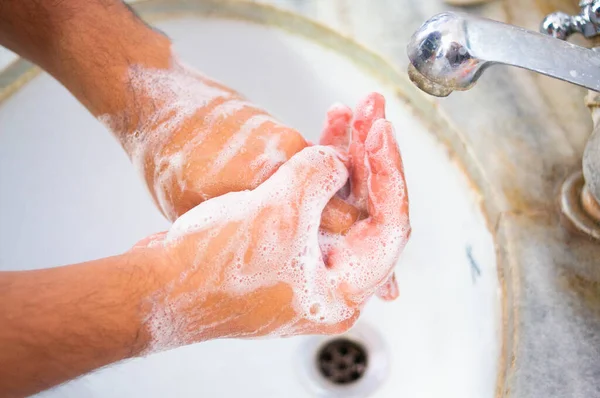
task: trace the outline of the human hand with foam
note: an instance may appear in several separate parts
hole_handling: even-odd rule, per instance
[[[327,115],[327,120],[320,141],[322,145],[334,145],[338,151],[349,154],[350,178],[348,189],[338,194],[354,206],[359,212],[359,219],[368,214],[368,196],[367,181],[368,175],[365,154],[365,142],[371,128],[380,119],[385,120],[385,100],[383,96],[377,93],[371,93],[362,99],[358,104],[354,113],[346,106],[338,104],[331,107]],[[377,295],[384,300],[390,301],[396,299],[399,294],[398,286],[393,273],[386,283],[378,290]],[[323,233],[333,239],[339,238],[324,228]],[[406,213],[408,216],[408,208],[405,208]]]
[[[262,109],[247,101],[237,92],[171,59],[171,69],[164,70],[135,67],[128,70],[128,79],[138,98],[134,108],[125,110],[118,115],[105,115],[100,118],[115,132],[136,166],[141,172],[157,205],[171,221],[203,201],[226,193],[255,188],[270,176],[294,154],[309,145],[299,132],[279,122]],[[322,144],[336,144],[339,150],[347,151],[349,131],[356,139],[350,148],[352,157],[358,157],[369,127],[375,119],[384,118],[384,98],[377,94],[370,94],[357,107],[357,117],[352,125],[353,113],[348,107],[335,106],[329,111],[321,140]],[[353,188],[350,204],[338,196],[333,197],[323,211],[321,225],[324,230],[334,233],[346,232],[365,210],[365,195],[362,167],[357,166],[353,177]],[[379,295],[385,299],[392,299],[399,295],[393,277]],[[364,160],[356,158],[359,164]]]
[[[0,43],[39,65],[69,89],[90,112],[104,122],[115,134],[142,175],[157,205],[169,219],[173,220],[203,201],[229,192],[255,188],[293,155],[308,145],[299,132],[282,124],[229,88],[181,64],[173,53],[170,39],[144,23],[120,0],[81,2],[76,0],[57,2],[26,2],[12,1],[6,5],[0,18],[8,22],[0,25]],[[335,196],[324,210],[321,224],[324,229],[333,232],[344,232],[357,220],[359,210]]]
[[[27,396],[118,361],[213,338],[267,336],[343,332],[355,322],[366,300],[383,285],[390,274],[409,236],[408,203],[400,156],[394,141],[391,124],[379,118],[370,127],[362,145],[363,163],[354,165],[358,156],[348,159],[331,147],[315,146],[304,149],[279,168],[267,181],[252,191],[234,192],[204,202],[179,218],[169,231],[146,239],[127,252],[120,255],[80,263],[37,270],[0,272],[0,302],[7,303],[0,311],[0,373],[5,376],[0,388],[1,396]],[[319,228],[322,212],[329,200],[345,183],[349,173],[344,161],[350,163],[351,171],[362,170],[366,215],[344,235],[328,233]],[[330,134],[331,139],[344,144],[341,134]],[[352,144],[361,144],[355,134]]]
[[[407,200],[400,158],[387,122],[378,119],[365,134],[354,134],[349,156],[353,186],[350,198],[363,212],[363,219],[353,224],[358,212],[335,197],[325,205],[344,181],[347,172],[331,148],[309,148],[298,132],[280,125],[231,90],[181,65],[173,56],[169,39],[145,24],[120,0],[86,1],[7,1],[1,4],[0,43],[42,67],[66,87],[93,115],[108,123],[141,171],[157,202],[171,220],[204,200],[232,191],[255,190],[220,196],[183,215],[167,235],[157,235],[124,254],[80,263],[38,270],[0,272],[0,302],[7,303],[0,312],[0,372],[4,377],[0,387],[1,396],[26,396],[115,362],[159,349],[217,337],[342,332],[354,322],[363,304],[387,279],[409,233]],[[343,108],[334,108],[323,141],[344,147],[344,120],[351,120]],[[277,246],[275,255],[261,254],[260,250]],[[231,198],[243,199],[248,206],[241,209]],[[325,231],[345,231],[352,225],[344,236]],[[237,209],[228,218],[227,211]]]
[[[164,288],[153,295],[146,326],[152,341],[151,349],[163,349],[213,338],[332,333],[342,333],[355,322],[365,301],[386,283],[409,236],[408,200],[400,155],[394,139],[392,125],[384,119],[378,119],[370,126],[362,144],[362,164],[353,164],[358,158],[350,159],[351,170],[360,169],[364,174],[363,183],[366,217],[353,225],[346,235],[330,234],[319,228],[322,211],[331,198],[344,186],[349,175],[343,156],[332,147],[315,146],[304,149],[279,168],[267,181],[251,191],[229,193],[202,203],[179,218],[168,232],[141,242],[134,250],[143,250],[158,258],[169,259],[155,274]]]

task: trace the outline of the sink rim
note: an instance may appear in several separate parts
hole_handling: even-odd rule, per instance
[[[501,336],[496,383],[496,396],[505,396],[507,381],[516,368],[516,346],[518,342],[518,315],[513,296],[518,294],[519,283],[517,265],[511,262],[508,248],[499,249],[497,231],[490,222],[499,214],[502,204],[498,193],[461,132],[453,125],[452,120],[439,109],[435,100],[419,91],[410,81],[404,72],[399,71],[393,64],[372,50],[324,25],[298,14],[269,5],[253,2],[226,0],[142,0],[131,5],[145,21],[152,23],[184,16],[192,16],[239,20],[277,28],[312,41],[347,58],[361,69],[394,90],[398,98],[402,99],[421,122],[449,151],[455,163],[464,174],[472,190],[479,195],[483,215],[496,245],[496,259],[498,280],[501,291]],[[0,105],[40,73],[42,69],[22,58],[17,59],[0,72]],[[505,236],[502,241],[510,241]]]

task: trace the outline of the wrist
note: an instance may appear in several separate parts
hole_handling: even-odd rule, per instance
[[[223,336],[232,328],[222,318],[228,316],[219,309],[227,299],[222,293],[218,283],[214,286],[215,278],[219,278],[214,272],[201,265],[209,255],[196,253],[198,241],[185,238],[180,241],[165,245],[160,244],[149,248],[142,248],[137,255],[153,258],[147,262],[153,267],[149,273],[153,283],[149,285],[146,298],[142,302],[142,323],[139,334],[142,338],[138,347],[142,348],[138,355],[145,355]],[[219,324],[218,331],[208,326],[212,324]]]
[[[128,268],[125,272],[129,274],[129,294],[132,305],[132,315],[131,324],[135,325],[128,349],[131,357],[140,356],[150,351],[153,338],[151,329],[147,322],[151,319],[153,308],[157,300],[162,301],[166,287],[173,278],[170,274],[168,255],[163,247],[145,247],[143,248],[135,248],[121,255],[124,264]]]

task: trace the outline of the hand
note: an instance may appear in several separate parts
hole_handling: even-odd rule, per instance
[[[339,151],[344,153],[348,151],[350,159],[350,183],[341,196],[349,203],[353,205],[363,216],[368,214],[368,168],[365,156],[365,142],[370,130],[379,119],[385,120],[385,99],[381,94],[371,93],[362,100],[357,106],[354,115],[348,106],[334,105],[328,112],[326,125],[320,141],[321,145],[332,145]],[[382,286],[377,293],[380,298],[387,301],[397,299],[399,292],[395,276],[393,273],[387,283]],[[408,207],[401,210],[408,216]],[[322,232],[331,235],[330,239],[336,238],[327,231]]]
[[[256,188],[294,154],[306,147],[307,143],[297,131],[282,124],[232,90],[172,60],[170,69],[155,69],[138,66],[130,68],[128,79],[139,100],[132,103],[133,108],[114,115],[105,115],[101,117],[116,133],[134,162],[142,172],[146,182],[158,206],[171,221],[203,201],[228,193]],[[335,232],[347,230],[358,217],[358,211],[335,196],[323,215],[323,228]]]
[[[364,141],[364,171],[366,175],[366,218],[354,224],[345,236],[329,234],[319,230],[321,212],[330,199],[346,182],[349,172],[333,147],[316,146],[307,148],[295,155],[264,183],[252,191],[230,193],[203,203],[179,218],[168,232],[141,242],[137,247],[169,260],[156,274],[165,288],[154,295],[146,326],[152,338],[151,350],[164,349],[212,338],[325,333],[338,333],[347,329],[355,322],[363,305],[388,279],[409,236],[408,202],[400,157],[389,122],[379,118],[371,127]]]

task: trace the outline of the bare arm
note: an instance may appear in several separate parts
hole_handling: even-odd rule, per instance
[[[50,387],[116,361],[140,354],[147,343],[147,332],[141,326],[144,299],[156,288],[154,258],[143,252],[131,252],[122,255],[80,264],[36,271],[0,273],[0,396],[24,396]],[[131,63],[140,63],[155,67],[168,67],[170,44],[168,38],[144,25],[121,1],[85,0],[0,0],[0,44],[41,66],[64,85],[95,115],[115,112],[136,99],[123,77]]]
[[[142,326],[145,299],[157,288],[156,266],[157,259],[148,252],[135,250],[122,255],[84,263],[42,270],[15,272],[0,272],[0,357],[0,397],[19,397],[28,395],[50,387],[116,361],[139,355],[149,342],[147,332]]]
[[[117,112],[136,99],[124,78],[131,64],[139,64],[157,68],[168,68],[170,58],[170,42],[167,37],[145,25],[125,4],[118,0],[5,0],[0,3],[0,44],[41,66],[69,89],[94,115]]]
[[[0,44],[29,59],[50,73],[77,97],[95,117],[100,117],[111,128],[142,174],[156,204],[166,217],[173,220],[203,201],[229,192],[255,188],[294,154],[306,147],[307,143],[299,132],[280,123],[261,108],[249,103],[237,92],[181,64],[172,50],[170,40],[163,34],[149,27],[119,0],[2,0],[0,4]],[[335,196],[324,212],[323,227],[334,232],[346,231],[358,217],[358,210]]]

